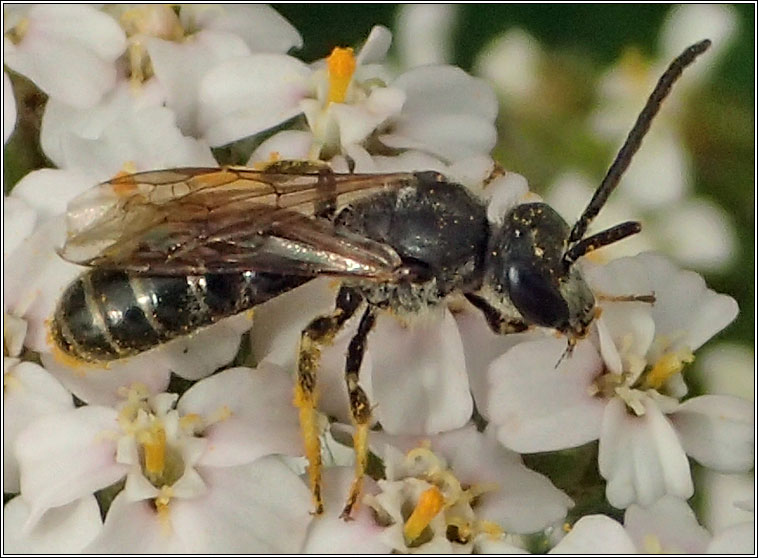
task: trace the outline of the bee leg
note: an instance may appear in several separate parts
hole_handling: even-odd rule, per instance
[[[309,463],[308,470],[314,506],[314,514],[320,514],[324,511],[321,493],[321,451],[318,431],[316,407],[317,400],[316,377],[322,347],[331,344],[335,336],[360,306],[362,302],[362,296],[354,290],[343,286],[338,293],[334,311],[329,315],[318,317],[311,321],[301,333],[298,361],[297,381],[295,386],[294,403],[299,410],[300,425],[305,447],[305,453]]]
[[[355,466],[355,476],[346,503],[340,516],[344,520],[349,520],[352,511],[358,500],[361,491],[363,478],[366,468],[368,452],[367,438],[371,419],[371,406],[366,394],[359,384],[359,371],[365,352],[367,337],[375,323],[376,316],[374,307],[369,306],[365,311],[362,317],[357,331],[350,343],[346,359],[345,374],[350,403],[351,414],[355,429],[353,440],[356,459]]]
[[[510,317],[503,314],[493,307],[483,298],[472,293],[466,293],[465,296],[474,306],[482,312],[490,328],[494,333],[502,335],[521,332],[528,329],[528,325],[522,319]]]

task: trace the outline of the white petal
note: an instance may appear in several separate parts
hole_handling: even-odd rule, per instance
[[[254,318],[251,333],[252,352],[260,362],[267,361],[278,365],[286,370],[294,371],[301,332],[309,322],[318,316],[330,313],[334,307],[334,301],[337,293],[329,279],[321,278],[310,282],[287,293],[279,296],[254,309]]]
[[[313,140],[312,132],[296,130],[285,130],[275,134],[263,142],[255,150],[248,161],[246,165],[251,166],[257,163],[266,163],[277,159],[288,160],[307,160]]]
[[[701,276],[693,272],[679,270],[662,255],[654,253],[645,253],[629,258],[620,258],[605,266],[591,268],[587,275],[592,286],[607,294],[622,295],[655,293],[656,301],[651,310],[656,326],[656,336],[664,337],[695,350],[727,325],[736,317],[738,310],[736,302],[731,297],[709,290]]]
[[[525,31],[515,26],[498,37],[483,49],[476,62],[476,74],[480,75],[495,86],[498,93],[512,98],[516,102],[528,101],[535,91],[538,85],[540,59],[542,55],[540,43]]]
[[[629,415],[621,398],[614,398],[608,403],[602,422],[598,461],[600,473],[607,481],[606,494],[609,502],[615,507],[623,509],[633,503],[649,506],[665,494],[669,494],[682,498],[688,498],[694,493],[688,462],[673,427],[649,398],[643,399],[646,414],[640,417]]]
[[[343,150],[356,161],[355,172],[369,172],[373,173],[390,172],[409,172],[433,170],[444,174],[449,171],[449,167],[437,158],[424,152],[411,150],[405,151],[396,156],[375,156],[371,157],[365,149],[359,146],[346,146]],[[360,149],[366,156],[367,161],[365,162],[355,153],[354,149]]]
[[[3,72],[3,140],[5,144],[15,129],[17,115],[16,104],[12,85],[7,73]]]
[[[182,415],[195,413],[207,419],[221,413],[229,413],[228,417],[213,424],[204,431],[204,437],[208,442],[208,447],[198,464],[208,466],[232,466],[251,462],[265,455],[276,453],[299,455],[302,449],[297,413],[291,404],[293,384],[288,373],[272,365],[260,365],[258,369],[240,368],[229,369],[197,383],[184,394],[178,403],[178,409]]]
[[[448,115],[409,117],[402,116],[400,122],[393,126],[392,133],[380,135],[379,140],[389,147],[400,149],[416,149],[425,151],[451,162],[464,158],[489,153],[495,144],[496,138],[494,128],[489,120],[465,114],[446,114]]]
[[[104,364],[100,367],[84,365],[72,366],[70,362],[61,362],[52,354],[48,352],[41,355],[42,362],[47,370],[78,398],[86,403],[112,406],[124,399],[120,389],[137,383],[145,386],[149,393],[159,393],[167,389],[171,371],[154,351],[146,353],[127,359]]]
[[[21,472],[21,490],[31,509],[29,523],[34,524],[47,509],[63,505],[90,494],[115,482],[126,474],[125,466],[115,463],[115,438],[112,434],[118,432],[117,412],[110,408],[86,406],[72,411],[50,414],[37,419],[18,436],[15,449]]]
[[[64,506],[49,510],[31,531],[24,533],[23,528],[28,519],[30,510],[28,505],[20,496],[5,504],[3,524],[4,529],[3,551],[12,554],[77,554],[98,535],[102,527],[98,503],[92,495]]]
[[[13,451],[17,436],[25,427],[38,417],[46,414],[73,409],[73,400],[71,394],[43,368],[32,362],[22,362],[4,374],[3,407],[3,448],[4,452],[3,469],[4,492],[13,493],[19,492],[18,466]]]
[[[674,133],[659,130],[645,138],[644,146],[635,156],[635,164],[630,166],[624,177],[624,195],[642,209],[655,210],[664,206],[679,203],[686,196],[692,182],[688,154],[681,139]]]
[[[297,59],[283,55],[258,54],[226,61],[216,66],[206,74],[201,82],[199,97],[199,124],[206,140],[215,147],[255,134],[277,125],[301,113],[300,100],[307,96],[309,90],[308,79],[311,70]]]
[[[372,382],[376,407],[375,415],[388,433],[431,434],[459,427],[468,421],[474,408],[469,390],[462,343],[454,319],[446,308],[442,316],[432,314],[405,327],[396,319],[388,315],[380,315],[370,337],[368,352],[372,361]]]
[[[234,34],[206,31],[200,31],[192,36],[192,40],[179,43],[155,38],[147,40],[147,48],[156,76],[166,89],[169,107],[176,113],[177,124],[183,132],[189,135],[198,135],[199,131],[197,119],[199,86],[202,78],[213,66],[229,58],[248,55],[250,51],[242,40]]]
[[[731,395],[753,399],[755,390],[755,360],[753,348],[735,343],[722,342],[711,344],[699,353],[694,365],[693,378],[697,385],[703,385],[705,393]]]
[[[401,90],[393,88],[376,88],[365,102],[358,105],[340,104],[332,104],[330,108],[339,128],[340,142],[345,145],[361,142],[387,119],[400,112],[406,95]]]
[[[30,349],[42,352],[49,351],[46,322],[52,315],[56,304],[67,283],[81,272],[81,268],[65,261],[55,252],[55,247],[60,246],[65,236],[63,218],[52,220],[42,225],[8,257],[12,264],[6,266],[4,277],[5,281],[4,288],[6,311],[16,316],[26,318],[28,325],[28,331],[25,343]]]
[[[687,199],[666,213],[666,217],[656,228],[661,237],[662,245],[671,247],[670,254],[686,266],[706,271],[719,270],[731,264],[737,254],[737,241],[735,232],[730,220],[731,218],[722,208],[709,201],[701,199]]]
[[[507,211],[519,203],[529,190],[527,181],[523,176],[513,172],[508,172],[503,176],[498,178],[489,184],[485,190],[485,194],[490,196],[487,211],[488,219],[494,223],[501,223]]]
[[[391,85],[406,92],[406,100],[401,114],[390,135],[380,137],[381,141],[392,147],[422,149],[451,161],[479,154],[488,153],[495,144],[496,138],[494,119],[497,113],[497,100],[486,82],[470,76],[458,68],[451,66],[424,66],[415,68],[402,75]]]
[[[35,208],[22,199],[12,196],[5,196],[3,202],[4,219],[3,222],[3,257],[5,258],[15,250],[33,231],[38,218],[37,212]]]
[[[672,7],[663,24],[660,33],[661,56],[665,59],[672,59],[679,54],[688,46],[707,37],[714,43],[712,47],[697,68],[693,67],[692,72],[688,72],[690,80],[701,78],[715,69],[720,57],[729,48],[739,29],[739,19],[736,10],[730,5],[704,4],[700,5],[684,5]]]
[[[154,78],[136,88],[128,81],[121,82],[95,106],[86,108],[77,108],[54,98],[48,100],[43,115],[40,133],[40,142],[46,156],[61,168],[68,168],[72,166],[66,161],[63,144],[69,133],[87,139],[97,139],[110,124],[149,106],[159,106],[165,102],[165,93],[160,83]]]
[[[296,553],[302,548],[308,526],[312,519],[310,512],[310,494],[303,481],[279,460],[275,458],[263,458],[252,464],[235,467],[205,468],[202,473],[209,487],[208,493],[200,498],[189,500],[175,500],[171,502],[171,520],[176,532],[182,534],[183,541],[186,545],[185,552],[262,553]]]
[[[432,117],[448,114],[465,114],[479,117],[485,120],[493,121],[497,114],[497,101],[489,86],[485,81],[471,76],[455,66],[442,65],[438,66],[428,66],[411,69],[398,77],[392,85],[405,91],[407,95],[404,114],[418,116],[424,115]]]
[[[709,554],[723,555],[736,554],[755,554],[755,531],[753,522],[749,521],[736,525],[716,534],[706,551]]]
[[[119,24],[112,18],[95,7],[80,5],[66,5],[44,4],[34,6],[28,15],[35,27],[43,34],[55,37],[60,40],[71,39],[96,52],[98,56],[106,60],[114,61],[123,53],[126,47],[126,38]]]
[[[507,447],[520,452],[552,451],[577,446],[596,439],[600,433],[600,420],[606,402],[590,394],[590,385],[602,368],[602,361],[590,342],[578,343],[571,358],[565,359],[555,368],[565,349],[565,341],[551,338],[541,340],[521,343],[493,362],[489,371],[491,390],[486,406],[489,417],[498,430],[498,439]]]
[[[115,66],[99,57],[91,50],[77,42],[56,40],[55,37],[46,36],[35,30],[34,36],[30,33],[25,37],[25,41],[14,51],[5,53],[4,61],[11,69],[27,77],[47,94],[69,104],[82,108],[93,106],[115,85],[117,76]]]
[[[602,354],[610,370],[620,374],[622,370],[636,374],[641,372],[649,349],[654,339],[656,331],[655,323],[652,316],[651,305],[643,302],[627,302],[607,303],[600,300],[599,303],[603,310],[598,326]],[[622,365],[621,369],[617,368],[620,361]]]
[[[304,546],[300,552],[306,554],[387,554],[391,549],[382,542],[380,536],[384,528],[378,525],[370,508],[364,505],[358,505],[351,516],[352,521],[346,522],[337,516],[344,505],[354,476],[353,467],[334,467],[325,470],[323,476],[325,515],[312,522]],[[377,491],[374,481],[367,477],[363,490],[364,495]]]
[[[160,351],[155,353],[163,365],[181,377],[191,380],[195,380],[206,377],[231,361],[237,353],[239,348],[241,335],[250,329],[250,315],[242,314],[225,319],[220,322],[201,329],[186,337],[180,338],[161,347]]]
[[[496,335],[488,326],[482,314],[471,306],[467,306],[465,310],[454,314],[463,344],[470,387],[479,413],[488,418],[488,410],[485,404],[489,397],[490,387],[488,376],[488,370],[491,363],[519,343],[534,338],[534,333],[506,335]]]
[[[441,448],[457,478],[466,485],[495,485],[497,489],[486,492],[479,497],[476,506],[477,517],[495,522],[510,533],[525,534],[537,532],[564,518],[569,508],[573,506],[572,500],[552,484],[548,478],[524,466],[518,454],[502,447],[495,438],[491,429],[483,433],[477,432],[475,426],[468,427],[440,435],[434,440],[432,449],[436,451]]]
[[[363,65],[383,62],[391,44],[392,38],[392,34],[386,27],[379,25],[375,25],[370,32],[363,46],[358,54],[356,61],[358,66]]]
[[[252,52],[286,52],[293,48],[302,48],[302,38],[296,29],[274,9],[266,5],[183,5],[180,14],[183,25],[194,28],[207,29],[224,32],[235,35],[241,38]]]
[[[36,209],[43,219],[51,218],[65,213],[69,201],[95,184],[95,180],[90,174],[77,170],[40,169],[31,172],[25,176],[17,183],[12,192],[11,197],[22,199],[30,206]]]
[[[97,554],[132,553],[154,553],[177,554],[199,550],[188,547],[178,535],[177,530],[158,519],[152,502],[148,500],[132,502],[127,499],[125,493],[121,492],[113,499],[100,534],[83,552]]]
[[[706,469],[699,478],[698,490],[706,504],[701,515],[704,525],[713,533],[718,534],[730,527],[746,522],[753,524],[754,520],[754,510],[755,476],[753,471],[739,474],[725,474]]]
[[[629,536],[620,524],[607,516],[599,515],[584,516],[574,525],[569,533],[551,550],[549,554],[573,554],[577,555],[596,554],[632,554],[638,552]]]
[[[720,395],[705,395],[687,400],[673,413],[668,416],[680,436],[683,446],[688,455],[707,467],[724,472],[741,472],[751,469],[754,463],[754,405],[749,401],[736,397]]]
[[[400,6],[396,17],[397,47],[403,67],[410,67],[451,62],[452,50],[453,30],[460,10],[459,6],[450,4],[443,5],[437,4],[405,4]]]
[[[703,554],[710,539],[710,535],[707,530],[700,526],[694,513],[685,501],[671,496],[665,496],[647,509],[634,505],[630,506],[627,510],[624,517],[624,526],[638,549],[652,553],[683,554]]]
[[[187,166],[217,166],[208,146],[203,141],[182,135],[176,124],[174,114],[166,107],[147,107],[135,113],[113,122],[106,128],[96,141],[70,135],[63,140],[63,152],[68,165],[87,169],[104,181],[122,170],[125,162],[133,163],[138,170]]]

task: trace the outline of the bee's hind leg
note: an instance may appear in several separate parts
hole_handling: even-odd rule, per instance
[[[331,314],[315,318],[302,330],[298,359],[297,381],[295,386],[294,403],[298,408],[301,430],[305,447],[305,453],[309,463],[308,470],[314,505],[314,514],[321,514],[323,510],[323,502],[321,492],[321,452],[318,429],[316,407],[317,400],[316,383],[316,375],[319,364],[322,347],[331,344],[336,335],[344,325],[354,314],[363,302],[361,295],[353,289],[343,286],[338,293],[334,310]]]
[[[349,397],[351,413],[355,429],[353,438],[355,455],[355,476],[347,500],[340,517],[345,520],[349,520],[351,513],[357,502],[361,492],[363,478],[366,468],[368,453],[368,446],[367,441],[371,418],[371,407],[367,396],[358,383],[359,371],[365,352],[367,337],[374,325],[376,318],[375,309],[369,305],[362,316],[357,332],[351,340],[346,358],[345,375]]]

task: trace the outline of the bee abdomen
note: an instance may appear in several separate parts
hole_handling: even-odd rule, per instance
[[[68,286],[60,301],[51,324],[51,336],[56,345],[67,355],[81,361],[92,362],[111,361],[135,355],[176,338],[188,335],[201,328],[248,309],[305,282],[308,278],[251,272],[215,274],[192,276],[151,276],[127,273],[122,271],[93,270],[80,276]]]

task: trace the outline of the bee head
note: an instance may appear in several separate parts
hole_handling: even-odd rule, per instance
[[[485,284],[488,288],[490,303],[507,315],[513,315],[514,308],[526,323],[557,329],[571,338],[583,338],[594,317],[595,299],[592,292],[576,266],[565,257],[570,230],[568,225],[556,211],[545,203],[530,203],[517,206],[506,214],[503,224],[491,237],[486,265]]]

